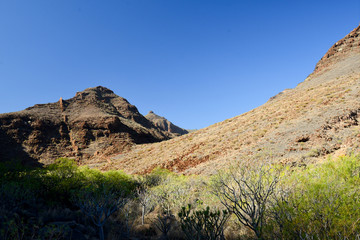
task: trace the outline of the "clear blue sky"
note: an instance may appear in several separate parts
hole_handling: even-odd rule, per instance
[[[151,110],[184,128],[199,129],[248,111],[266,102],[270,97],[287,88],[293,88],[311,73],[316,63],[335,42],[342,38],[360,23],[360,0],[333,1],[329,0],[312,1],[200,0],[6,0],[0,0],[0,113],[18,111],[38,103],[56,102],[61,97],[67,99],[86,88],[101,85],[109,88],[138,107],[139,111],[144,114]]]

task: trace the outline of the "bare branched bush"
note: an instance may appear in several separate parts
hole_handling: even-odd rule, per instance
[[[172,215],[170,215],[165,213],[163,214],[158,214],[156,218],[153,221],[153,223],[157,229],[161,232],[161,239],[168,239],[168,233],[169,233],[173,223],[175,221],[175,217]]]
[[[195,211],[189,203],[188,207],[183,207],[178,215],[180,219],[181,228],[185,234],[186,239],[191,240],[224,240],[224,227],[229,217],[228,211],[224,210],[210,210],[210,206],[203,209]]]
[[[218,197],[223,205],[227,208],[229,212],[234,214],[240,223],[249,228],[256,234],[257,238],[261,239],[263,234],[263,230],[266,212],[270,198],[274,193],[275,189],[280,177],[279,171],[268,164],[248,164],[242,163],[237,166],[232,168],[228,173],[219,175],[215,182],[214,194]]]
[[[100,185],[99,187],[95,188],[86,188],[77,193],[73,198],[73,202],[84,212],[99,229],[99,234],[100,240],[104,240],[104,234],[103,227],[107,219],[116,211],[122,207],[126,204],[127,200],[123,193],[114,191],[114,190],[108,188],[104,185]]]

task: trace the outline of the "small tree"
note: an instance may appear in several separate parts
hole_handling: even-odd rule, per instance
[[[137,198],[141,206],[142,215],[141,219],[142,223],[143,226],[144,224],[144,220],[147,209],[147,208],[150,204],[152,199],[151,194],[150,194],[148,189],[143,187],[144,188],[139,187],[138,189],[137,187]]]
[[[99,186],[94,188],[86,188],[77,193],[73,199],[74,203],[86,214],[99,229],[99,234],[100,240],[104,240],[104,234],[103,227],[106,221],[113,213],[126,204],[127,200],[122,192],[117,192],[107,187],[103,184]]]
[[[220,201],[228,210],[236,216],[240,223],[249,228],[255,233],[258,239],[262,239],[262,232],[264,224],[266,208],[271,196],[274,192],[276,186],[279,181],[279,171],[266,164],[260,164],[260,166],[253,163],[252,165],[243,163],[238,166],[231,169],[229,173],[220,175],[218,179],[215,180],[215,185],[214,194],[219,197]]]

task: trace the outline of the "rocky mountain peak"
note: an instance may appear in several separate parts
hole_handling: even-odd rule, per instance
[[[148,111],[150,112],[146,115],[145,116],[146,118],[150,120],[159,119],[165,119],[165,118],[156,114],[152,111]]]
[[[178,135],[183,135],[188,133],[188,131],[179,127],[175,125],[171,122],[165,118],[156,114],[152,111],[148,111],[150,112],[144,116],[156,126],[160,128],[161,130]]]
[[[98,87],[88,88],[83,91],[79,92],[76,93],[75,98],[76,99],[82,99],[91,98],[99,100],[101,100],[105,98],[111,98],[118,97],[113,91],[105,87],[101,86],[96,86]]]
[[[327,52],[316,65],[313,75],[322,72],[337,62],[351,55],[358,55],[360,52],[360,25],[359,25],[347,35],[342,39],[336,42]]]

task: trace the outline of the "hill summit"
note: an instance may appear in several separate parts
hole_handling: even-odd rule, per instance
[[[354,53],[360,53],[360,25],[357,27],[346,36],[342,39],[335,43],[327,52],[316,65],[315,68],[314,73],[318,73],[324,71],[328,69],[334,64],[342,60],[350,55]]]
[[[106,159],[109,155],[128,151],[134,144],[151,143],[166,140],[176,136],[170,132],[164,131],[140,114],[137,108],[125,99],[116,95],[113,91],[101,86],[93,87],[77,93],[73,98],[65,100],[60,98],[58,102],[45,104],[37,104],[22,111],[12,113],[0,114],[0,160],[25,159],[49,163],[60,157],[71,157],[76,159],[81,163],[91,164],[93,159]]]

